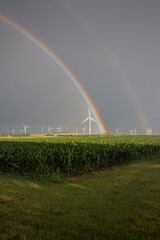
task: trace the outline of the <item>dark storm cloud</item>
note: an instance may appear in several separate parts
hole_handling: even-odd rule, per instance
[[[130,129],[137,128],[137,131],[142,132],[142,123],[140,123],[136,108],[141,107],[141,114],[146,116],[149,126],[156,132],[160,132],[159,124],[160,118],[160,114],[157,106],[160,100],[159,93],[160,82],[159,77],[160,47],[159,49],[160,27],[160,19],[159,15],[160,1],[138,0],[133,1],[123,0],[108,0],[104,1],[92,0],[83,1],[73,0],[62,1],[49,0],[45,1],[41,0],[28,1],[20,0],[0,0],[0,12],[14,20],[22,26],[27,29],[44,42],[50,49],[54,51],[75,74],[90,96],[98,110],[107,128],[110,132],[116,132],[115,128],[119,128],[123,132],[129,132]],[[69,128],[75,128],[76,125],[81,128],[80,122],[87,113],[87,105],[71,82],[57,66],[51,61],[37,48],[30,42],[5,24],[0,22],[0,123],[19,123],[24,122],[38,124],[52,124],[56,127],[57,125],[62,124]],[[131,97],[131,90],[126,90],[125,82],[129,82],[131,87],[129,87],[134,90],[138,107]]]

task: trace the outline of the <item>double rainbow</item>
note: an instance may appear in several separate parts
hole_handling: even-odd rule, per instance
[[[35,45],[39,48],[54,61],[67,76],[72,82],[75,86],[85,101],[90,108],[97,122],[97,125],[101,134],[103,133],[104,134],[107,132],[105,127],[99,114],[93,103],[87,93],[78,80],[68,67],[64,64],[62,60],[58,58],[58,56],[52,51],[41,41],[37,38],[31,33],[30,32],[19,25],[12,20],[5,16],[1,14],[0,15],[0,21],[6,24],[15,30],[19,33],[20,33],[28,39]]]
[[[95,40],[95,42],[97,45],[97,47],[104,57],[108,57],[107,58],[106,60],[110,60],[109,61],[117,74],[118,77],[124,87],[133,108],[135,114],[139,123],[139,127],[144,134],[150,127],[150,125],[142,107],[138,97],[130,80],[117,58],[117,56],[114,56],[110,48],[100,35],[101,34],[97,34],[97,33],[87,20],[84,15],[80,15],[82,14],[75,8],[73,4],[69,4],[68,1],[62,0],[58,0],[58,3],[71,15],[72,15],[79,25],[83,26],[83,27],[90,37]]]

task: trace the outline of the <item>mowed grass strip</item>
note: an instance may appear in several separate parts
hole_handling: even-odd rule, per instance
[[[75,239],[93,240],[96,239],[101,240],[120,239],[135,239],[139,240],[144,239],[152,239],[156,240],[160,239],[160,159],[154,159],[140,162],[98,173],[88,176],[81,177],[76,180],[64,180],[57,183],[38,181],[35,182],[22,176],[0,173],[0,240],[18,239],[25,240],[32,239],[36,240],[66,239],[70,240]]]

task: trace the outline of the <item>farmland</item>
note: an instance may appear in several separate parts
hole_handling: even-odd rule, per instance
[[[80,136],[76,137],[70,136],[65,136],[42,138],[33,138],[29,137],[17,138],[0,138],[0,171],[5,172],[13,172],[25,174],[31,174],[52,175],[58,172],[59,173],[67,175],[75,175],[92,171],[98,170],[117,165],[127,164],[136,160],[145,159],[149,157],[153,157],[160,153],[160,136],[120,136]]]
[[[44,239],[42,240],[55,239],[59,240],[86,239],[90,240],[95,239],[109,240],[120,239],[131,239],[140,240],[149,239],[158,240],[160,237],[159,225],[160,227],[160,189],[159,185],[160,179],[160,136],[82,136],[74,137],[69,136],[37,138],[36,137],[22,137],[0,138],[0,210],[0,239],[5,240]],[[87,173],[94,171],[94,174]]]

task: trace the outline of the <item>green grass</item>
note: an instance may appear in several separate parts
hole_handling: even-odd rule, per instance
[[[10,174],[0,173],[0,240],[11,240],[15,239],[28,240],[32,239],[37,240],[49,240],[53,239],[58,240],[62,239],[69,240],[75,239],[94,240],[111,240],[115,239],[146,240],[152,239],[156,240],[160,239],[160,159],[154,159],[131,164],[117,168],[87,176],[84,176],[76,180],[60,180],[56,179],[56,183],[41,179],[33,181],[33,178]]]

